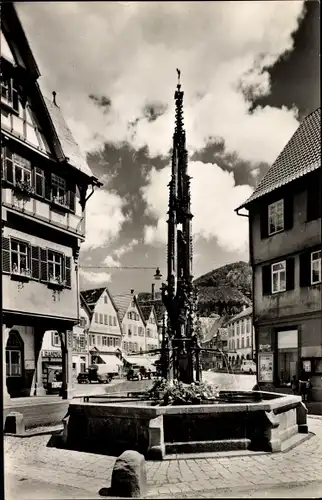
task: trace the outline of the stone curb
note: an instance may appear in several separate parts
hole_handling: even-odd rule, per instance
[[[240,497],[240,494],[244,492],[252,492],[261,491],[266,488],[269,489],[280,488],[281,486],[294,487],[300,487],[311,486],[315,484],[321,485],[322,481],[322,477],[321,480],[312,480],[284,481],[282,482],[277,480],[275,483],[270,482],[253,485],[238,485],[230,487],[213,487],[210,489],[204,490],[202,489],[198,492],[189,487],[189,483],[185,483],[185,491],[171,492],[171,487],[176,486],[180,487],[180,483],[175,484],[167,483],[159,487],[150,487],[145,499],[153,498],[157,498],[161,495],[167,494],[166,498],[179,498],[184,493],[198,497],[198,495],[206,495],[210,498],[214,497],[214,492],[220,496],[220,492],[225,493],[230,493],[234,494],[236,498]],[[163,489],[170,490],[170,493],[159,491]]]

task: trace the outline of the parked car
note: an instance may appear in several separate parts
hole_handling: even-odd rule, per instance
[[[89,383],[88,374],[88,370],[87,368],[84,372],[80,372],[77,377],[77,381],[79,384],[84,383],[88,384]]]
[[[110,373],[110,370],[108,365],[104,364],[97,364],[93,365],[88,366],[88,379],[89,383],[95,382],[108,384],[111,381],[113,377],[113,373]]]
[[[139,365],[132,364],[134,365],[131,365],[127,372],[127,380],[140,380],[142,379],[141,368]]]
[[[257,369],[256,364],[254,361],[250,360],[243,360],[241,367],[241,371],[245,373],[249,373],[251,374],[256,373]]]

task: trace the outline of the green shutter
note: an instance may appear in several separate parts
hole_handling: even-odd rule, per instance
[[[40,280],[43,281],[47,281],[48,279],[47,260],[47,249],[40,248]]]
[[[266,265],[262,267],[262,289],[263,295],[269,295],[272,293],[271,280],[271,265]]]
[[[268,236],[268,205],[265,204],[262,208],[260,214],[260,225],[261,235],[261,239],[267,238]]]
[[[32,246],[31,249],[31,268],[32,278],[39,280],[40,276],[40,248],[37,246]]]
[[[311,282],[311,253],[312,252],[308,251],[301,254],[300,255],[300,287],[303,287],[310,286]]]
[[[291,258],[286,259],[286,290],[290,290],[294,289],[294,277],[295,261],[293,257],[289,257]]]
[[[71,258],[66,256],[65,257],[65,274],[66,286],[67,288],[71,288]]]
[[[10,242],[9,238],[5,237],[2,236],[2,272],[10,273]]]

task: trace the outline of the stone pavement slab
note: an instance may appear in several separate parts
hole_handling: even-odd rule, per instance
[[[185,496],[192,497],[209,498],[233,491],[235,498],[241,492],[270,491],[271,488],[284,488],[293,487],[295,483],[314,492],[313,483],[322,483],[322,419],[308,418],[309,428],[315,434],[311,438],[285,453],[244,455],[228,457],[202,458],[184,458],[159,462],[146,462],[149,489],[148,498],[181,498]],[[4,439],[5,461],[5,472],[27,478],[31,481],[40,479],[48,484],[50,488],[65,486],[84,490],[90,493],[89,498],[96,495],[100,489],[109,487],[115,458],[113,457],[47,447],[49,436],[42,435],[22,439],[6,435]],[[63,495],[65,499],[75,497]]]

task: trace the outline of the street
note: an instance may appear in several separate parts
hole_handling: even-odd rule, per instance
[[[203,498],[224,497],[289,497],[320,497],[322,493],[322,418],[309,416],[308,423],[311,434],[307,440],[286,452],[273,454],[244,452],[240,453],[212,453],[207,457],[184,458],[150,462],[146,462],[149,498],[168,498],[199,497]],[[109,487],[115,457],[60,449],[48,446],[50,435],[43,435],[23,439],[10,436],[4,437],[6,500],[18,498],[22,500],[63,498],[98,498],[98,493],[101,488]]]

